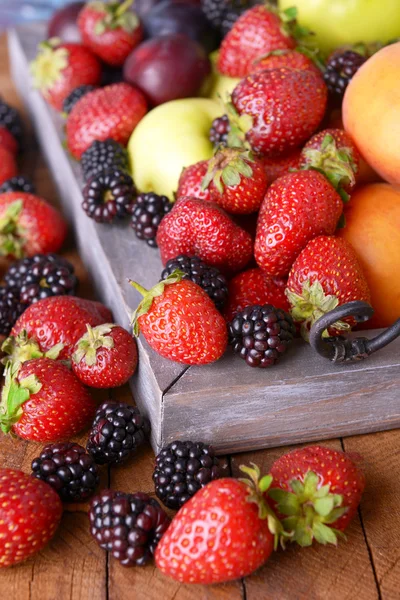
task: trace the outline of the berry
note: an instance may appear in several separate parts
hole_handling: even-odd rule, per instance
[[[291,536],[288,538],[302,546],[311,546],[313,539],[322,544],[331,543],[337,545],[337,532],[345,530],[351,520],[355,516],[365,485],[364,475],[355,462],[345,453],[321,446],[311,446],[295,450],[278,458],[273,464],[270,473],[273,478],[268,494],[279,512],[285,529]]]
[[[227,344],[227,333],[225,321],[205,291],[190,280],[182,279],[180,272],[176,271],[149,291],[134,282],[130,282],[144,297],[137,308],[133,315],[134,334],[139,335],[139,328],[150,346],[162,356],[180,363],[194,365],[211,363],[219,359],[225,351]]]
[[[220,28],[225,11],[226,11],[229,0],[201,0],[200,2],[202,10],[208,20],[216,29]]]
[[[0,185],[17,175],[17,167],[14,155],[8,150],[4,147],[0,146]]]
[[[62,108],[64,113],[67,115],[70,113],[73,107],[85,94],[94,90],[96,86],[84,84],[77,87],[72,90],[66,97],[63,102]]]
[[[93,495],[99,483],[99,476],[98,469],[92,457],[86,453],[85,449],[78,444],[70,442],[48,445],[44,447],[39,457],[35,458],[32,462],[32,475],[38,479],[48,483],[59,495],[62,501],[67,502],[83,502]]]
[[[229,119],[227,115],[223,115],[223,116],[216,118],[212,123],[209,134],[209,138],[214,147],[223,146],[227,146],[228,140],[228,135],[230,128],[230,124]]]
[[[0,189],[0,194],[16,191],[20,191],[31,194],[35,194],[35,187],[31,181],[27,177],[23,176],[17,176],[19,175],[9,178],[1,184]]]
[[[0,335],[8,336],[12,328],[17,320],[27,307],[20,302],[19,290],[17,289],[6,286],[0,286]]]
[[[89,512],[90,528],[91,533],[101,548],[110,552],[123,566],[144,565],[151,559],[160,540],[170,524],[170,519],[156,500],[141,492],[131,494],[110,490],[103,490],[99,495],[92,499]]]
[[[268,69],[272,69],[284,67],[288,67],[293,69],[308,70],[315,71],[320,74],[320,72],[311,58],[296,50],[288,49],[286,50],[275,50],[256,60],[253,64],[251,68],[252,73]]]
[[[131,225],[135,232],[136,236],[140,239],[145,240],[150,247],[157,247],[157,243],[156,239],[158,228],[164,216],[171,211],[173,205],[166,196],[162,196],[158,195],[153,192],[138,194],[135,203],[131,209],[132,216],[131,221]]]
[[[177,510],[184,504],[199,490],[211,481],[221,477],[221,471],[218,460],[214,455],[213,447],[199,442],[183,441],[176,441],[169,444],[157,455],[155,469],[153,475],[156,495],[167,507]]]
[[[249,366],[264,368],[275,365],[291,343],[296,333],[296,329],[290,315],[281,309],[277,309],[273,306],[267,304],[263,306],[259,305],[249,306],[237,314],[229,325],[230,343],[233,349]]]
[[[0,567],[8,567],[21,562],[43,549],[53,536],[59,524],[62,514],[62,505],[60,499],[54,490],[48,485],[29,476],[21,471],[3,468],[0,473]]]
[[[269,184],[273,183],[278,178],[294,170],[298,170],[301,150],[300,149],[290,150],[290,153],[276,157],[263,157],[261,158],[267,177]]]
[[[211,201],[210,191],[207,189],[203,189],[202,183],[208,169],[208,160],[203,160],[183,169],[178,182],[178,188],[176,194],[176,198],[178,199],[189,196],[207,201]]]
[[[82,207],[89,217],[100,223],[111,223],[117,218],[124,218],[129,214],[131,205],[133,205],[135,199],[136,191],[133,181],[130,175],[124,171],[114,170],[105,170],[87,181],[82,193],[83,197]]]
[[[129,171],[127,150],[122,145],[110,138],[103,141],[95,140],[82,155],[81,160],[81,167],[85,181],[89,180],[103,172],[108,170]]]
[[[218,310],[222,310],[228,298],[228,292],[227,281],[224,275],[220,273],[218,269],[209,266],[197,256],[192,257],[180,255],[175,258],[169,260],[166,264],[161,276],[161,280],[165,279],[177,269],[185,273],[182,279],[189,279],[201,287],[207,294],[214,303]]]
[[[150,424],[147,418],[142,416],[138,408],[124,403],[118,403],[109,401],[104,403],[98,407],[88,439],[87,446],[87,450],[93,457],[97,464],[116,464],[122,462],[134,454],[139,446],[144,442],[150,431]]]
[[[18,151],[18,144],[16,140],[13,135],[9,132],[7,128],[1,125],[0,126],[0,146],[4,148],[8,151],[15,157]]]
[[[342,100],[345,91],[352,78],[368,58],[354,51],[350,50],[341,51],[337,50],[327,59],[324,75],[325,82],[330,93],[338,100]]]
[[[229,33],[238,20],[246,10],[242,7],[236,7],[234,6],[230,8],[227,8],[223,14],[222,20],[220,28],[221,34],[224,39],[228,33]]]
[[[24,129],[22,121],[20,116],[17,110],[9,105],[0,98],[0,127],[7,129],[15,139],[17,142],[19,150],[20,149],[23,141]]]

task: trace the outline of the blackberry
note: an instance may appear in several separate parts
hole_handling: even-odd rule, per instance
[[[3,182],[3,183],[0,187],[0,193],[5,193],[9,192],[18,191],[34,194],[36,190],[34,185],[27,177],[21,176],[15,176],[11,178]]]
[[[215,304],[218,310],[222,310],[228,297],[228,290],[227,281],[224,275],[216,268],[209,266],[198,257],[191,257],[183,255],[177,257],[169,260],[166,264],[161,276],[161,280],[166,279],[174,270],[179,269],[187,274],[183,279],[189,279],[201,287]]]
[[[126,149],[120,144],[112,139],[108,139],[104,141],[94,141],[86,151],[82,154],[81,161],[81,166],[85,182],[107,170],[113,169],[129,172],[128,157]]]
[[[245,12],[246,8],[233,6],[228,8],[227,8],[223,14],[220,27],[221,34],[223,38],[227,35],[240,16]]]
[[[11,288],[7,286],[0,286],[0,335],[8,336],[14,324],[27,307],[19,301],[19,290],[15,288]]]
[[[207,18],[210,23],[217,29],[219,29],[222,23],[223,17],[230,0],[201,0],[200,4],[203,12]]]
[[[156,494],[167,508],[178,509],[185,503],[201,488],[211,481],[220,478],[222,474],[218,460],[214,455],[213,447],[200,442],[182,441],[173,441],[156,456],[156,464],[153,476]]]
[[[230,128],[230,123],[227,114],[213,120],[209,133],[209,138],[214,147],[221,146],[227,146],[228,140],[228,136]]]
[[[110,552],[123,566],[144,565],[151,559],[155,552],[158,543],[170,524],[170,519],[156,500],[141,492],[131,494],[110,490],[104,490],[92,499],[89,512],[90,528],[91,533],[101,548]]]
[[[150,425],[148,419],[142,416],[136,407],[123,403],[109,402],[105,402],[97,409],[94,421],[89,436],[87,444],[87,450],[98,464],[119,463],[123,461],[133,454],[136,450],[144,441],[150,431]]]
[[[229,340],[235,353],[239,354],[249,366],[264,368],[274,365],[285,351],[297,332],[290,315],[283,310],[267,304],[263,306],[257,305],[249,306],[239,313],[235,317],[229,324]]]
[[[83,190],[83,199],[82,206],[87,215],[91,218],[100,223],[110,223],[116,219],[126,217],[129,213],[129,207],[133,204],[136,193],[136,189],[133,181],[129,174],[123,170],[111,169],[100,173],[89,180]]]
[[[81,85],[70,92],[70,94],[64,99],[63,104],[63,112],[68,115],[71,111],[75,104],[87,93],[96,89],[94,85]]]
[[[172,209],[172,204],[166,196],[160,196],[152,192],[137,195],[136,202],[132,209],[132,215],[131,224],[138,238],[146,241],[149,246],[153,247],[157,247],[156,238],[158,227],[162,219]]]
[[[10,106],[0,98],[0,127],[5,127],[14,137],[18,143],[19,149],[21,149],[23,138],[23,134],[24,130],[22,121],[18,112],[16,109]]]
[[[33,476],[47,483],[55,489],[63,502],[80,502],[84,501],[93,495],[99,483],[99,477],[98,468],[91,456],[87,454],[84,448],[78,444],[70,442],[51,444],[44,447],[39,457],[35,458],[32,462],[31,467]]]
[[[330,93],[336,98],[341,100],[348,85],[351,79],[366,60],[366,58],[360,54],[351,50],[347,50],[343,52],[336,52],[327,60],[324,76],[325,82]]]
[[[19,289],[20,301],[25,304],[29,305],[50,296],[71,295],[75,293],[78,282],[73,265],[63,257],[55,254],[38,254],[28,258],[21,259],[12,264],[5,276],[5,280],[8,286]]]

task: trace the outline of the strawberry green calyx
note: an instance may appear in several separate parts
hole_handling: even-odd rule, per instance
[[[202,182],[202,190],[207,189],[212,181],[219,192],[223,194],[225,186],[230,187],[234,187],[240,184],[242,176],[246,178],[252,177],[253,171],[250,164],[254,159],[251,151],[240,148],[226,148],[217,150],[214,157],[210,159],[207,172]]]
[[[298,12],[297,7],[293,6],[278,12],[278,14],[282,22],[281,30],[283,34],[290,36],[305,46],[311,47],[315,47],[315,43],[313,40],[314,33],[308,28],[299,24],[297,20]]]
[[[5,366],[12,365],[16,368],[20,368],[21,364],[29,360],[43,357],[56,360],[64,347],[61,343],[54,346],[46,352],[41,351],[37,341],[33,338],[29,338],[26,330],[22,330],[16,337],[10,336],[3,342],[1,349],[6,355],[1,361]]]
[[[9,205],[3,217],[0,218],[0,256],[9,256],[11,255],[17,258],[24,258],[24,249],[25,239],[24,241],[25,229],[20,224],[20,217],[23,207],[23,199],[18,199]]]
[[[80,339],[77,344],[77,350],[72,354],[72,359],[77,365],[84,359],[87,366],[92,366],[96,365],[96,360],[97,350],[103,348],[112,349],[114,346],[114,341],[112,337],[108,335],[116,325],[114,324],[103,324],[93,328],[88,324],[86,325],[87,331]]]
[[[277,503],[276,507],[280,514],[285,515],[281,522],[286,533],[290,540],[297,543],[302,547],[311,546],[313,539],[322,544],[332,544],[337,545],[338,537],[345,537],[343,533],[331,527],[340,517],[346,513],[347,507],[342,506],[344,496],[330,493],[330,484],[320,486],[320,478],[316,473],[309,471],[302,482],[294,478],[289,484],[291,491],[271,487],[268,491],[268,496]]]
[[[5,382],[2,390],[0,406],[0,428],[3,433],[9,433],[13,425],[18,422],[23,413],[22,406],[29,398],[31,394],[34,394],[41,390],[42,385],[36,376],[32,374],[18,382],[16,378],[18,374],[20,366],[11,364],[7,365],[5,372]]]
[[[139,336],[140,331],[138,319],[149,311],[152,305],[154,298],[161,296],[164,292],[166,286],[180,282],[186,275],[186,273],[178,269],[176,269],[165,279],[156,284],[154,287],[149,290],[145,289],[139,284],[131,280],[129,282],[143,297],[136,310],[132,314],[131,322],[133,326],[133,332],[136,338]]]
[[[68,66],[69,53],[67,49],[63,47],[56,47],[62,42],[57,38],[52,38],[39,44],[39,51],[37,57],[30,63],[30,69],[33,79],[33,83],[34,87],[39,89],[43,92],[47,92],[63,77],[62,73]]]
[[[253,123],[253,119],[250,115],[246,114],[239,115],[232,102],[227,102],[225,106],[227,115],[229,119],[230,128],[229,130],[227,143],[228,147],[235,148],[242,148],[250,150],[251,149],[249,144],[246,140],[246,134],[252,127]]]
[[[101,35],[107,31],[121,28],[128,33],[132,33],[139,25],[139,21],[136,14],[129,10],[134,0],[126,0],[123,2],[113,2],[107,3],[99,1],[96,1],[89,4],[90,8],[102,13],[104,13],[104,17],[97,22],[94,29],[95,35]]]

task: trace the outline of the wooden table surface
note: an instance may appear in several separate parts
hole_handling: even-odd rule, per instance
[[[40,553],[22,565],[0,571],[0,592],[9,600],[82,600],[91,599],[98,600],[131,598],[137,600],[373,600],[394,600],[400,597],[400,430],[322,442],[327,446],[362,455],[367,484],[359,512],[348,530],[348,542],[340,542],[339,547],[288,548],[285,552],[279,551],[257,572],[241,581],[211,587],[182,585],[166,578],[151,564],[143,568],[123,568],[96,545],[88,530],[87,505],[66,505],[62,523],[52,542]],[[142,491],[153,494],[152,474],[154,455],[150,446],[145,446],[133,459],[123,466],[103,470],[101,486],[129,492]],[[39,154],[31,133],[28,137],[26,151],[21,159],[20,172],[33,177],[40,195],[57,204],[55,191],[49,174]],[[8,438],[0,434],[0,466],[30,471],[31,460],[40,453],[41,445]],[[275,458],[285,452],[287,447],[223,457],[226,474],[237,475],[239,464],[254,462],[266,473]],[[6,101],[23,110],[8,73],[5,36],[0,39],[0,93]],[[75,264],[81,283],[79,294],[90,297],[90,283],[72,241],[64,254]],[[108,397],[129,401],[130,393],[125,389],[95,394],[100,401]],[[85,445],[85,434],[75,440]]]

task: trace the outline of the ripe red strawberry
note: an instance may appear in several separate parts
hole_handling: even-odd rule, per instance
[[[34,86],[39,89],[47,102],[55,109],[61,111],[64,99],[77,87],[84,85],[99,85],[101,77],[101,64],[94,54],[87,48],[81,44],[71,43],[60,44],[58,38],[40,43],[38,55],[30,65]]]
[[[32,194],[21,192],[7,192],[0,195],[0,254],[7,257],[19,258],[23,256],[31,256],[38,253],[46,254],[58,251],[62,245],[67,233],[67,225],[60,213],[52,206],[39,197]]]
[[[134,282],[130,282],[144,297],[133,315],[134,330],[135,336],[139,335],[139,328],[149,345],[162,356],[171,360],[184,364],[195,365],[211,363],[219,359],[225,351],[227,346],[227,330],[225,321],[213,302],[202,288],[190,280],[182,279],[183,273],[177,270],[150,290],[146,290]]]
[[[249,72],[253,73],[267,69],[271,69],[283,67],[288,67],[293,69],[308,70],[313,70],[319,72],[318,68],[315,64],[312,59],[298,51],[290,49],[285,50],[273,50],[266,55],[254,61]]]
[[[316,320],[337,306],[352,301],[358,300],[370,303],[371,299],[368,285],[356,255],[350,243],[344,239],[331,236],[319,236],[310,241],[299,255],[293,265],[289,275],[286,292],[291,306],[291,314],[294,321],[301,323],[303,336],[307,339],[308,330]],[[354,322],[351,318],[341,322],[337,322],[330,332],[333,336],[343,330],[349,330]]]
[[[360,154],[351,137],[343,129],[331,129],[324,130],[312,136],[303,149],[300,156],[300,168],[315,168],[323,172],[336,189],[342,189],[346,192],[351,192],[356,183],[360,160]]]
[[[2,468],[0,472],[0,567],[8,567],[21,562],[43,549],[53,536],[59,524],[62,514],[62,504],[58,495],[51,486],[18,470]]]
[[[292,69],[285,67],[267,70],[251,74],[241,80],[234,89],[231,97],[233,106],[228,107],[231,126],[228,142],[234,133],[240,139],[246,139],[253,151],[270,156],[284,154],[304,143],[316,130],[324,115],[327,101],[327,89],[322,77],[317,71]]]
[[[162,220],[157,231],[157,243],[160,250],[161,258],[164,266],[168,260],[182,254],[190,256],[196,255],[203,260],[210,266],[214,266],[225,272],[236,272],[244,268],[252,257],[252,239],[250,234],[234,223],[222,209],[213,203],[188,197],[184,197],[176,202],[172,210]]]
[[[72,368],[76,376],[86,385],[97,388],[110,388],[120,386],[126,383],[136,370],[138,359],[136,342],[128,332],[120,326],[108,323],[94,327],[87,325],[87,331],[76,344],[72,356]]]
[[[254,61],[274,50],[295,48],[296,40],[290,34],[289,29],[285,27],[281,18],[264,5],[257,5],[244,13],[235,23],[222,42],[218,58],[217,65],[219,72],[230,77],[243,77],[250,72]]]
[[[17,167],[14,156],[6,147],[0,146],[0,185],[9,179],[17,175]]]
[[[269,188],[260,209],[258,221],[254,252],[257,263],[269,276],[282,276],[287,275],[296,258],[309,241],[321,234],[333,234],[335,230],[343,208],[341,197],[325,177],[316,170],[290,173],[276,180]]]
[[[68,149],[75,158],[79,159],[84,151],[96,140],[104,140],[111,138],[125,146],[132,132],[147,111],[147,103],[142,93],[137,89],[125,83],[116,83],[88,93],[75,104],[70,113],[66,125],[66,132]]]
[[[322,544],[330,543],[337,544],[338,533],[344,531],[356,513],[365,485],[365,478],[360,469],[347,454],[321,446],[311,446],[292,451],[275,461],[270,472],[273,478],[268,494],[281,516],[285,531],[292,534],[291,540],[303,546],[311,546],[313,539]]]
[[[280,177],[287,174],[292,170],[296,170],[299,168],[299,164],[301,149],[295,149],[284,155],[277,157],[260,157],[266,173],[267,179],[270,184]]]
[[[176,195],[177,199],[188,196],[211,202],[211,197],[209,189],[202,189],[202,182],[207,172],[208,166],[208,160],[203,160],[183,169],[179,179]]]
[[[70,358],[76,343],[85,332],[87,323],[93,327],[108,322],[112,322],[112,315],[108,309],[100,303],[72,296],[52,296],[39,301],[29,306],[17,321],[10,334],[15,337],[25,330],[30,340],[23,348],[23,356],[31,358],[30,352],[47,352],[59,343],[63,345],[58,358],[63,359]],[[14,351],[13,358],[18,358],[18,347]]]
[[[82,37],[83,43],[87,46],[106,63],[115,66],[121,66],[127,57],[143,38],[143,30],[136,14],[129,10],[133,0],[126,0],[122,2],[115,1],[109,2],[96,1],[88,2],[80,12],[77,23]]]
[[[15,157],[18,151],[18,143],[14,136],[10,132],[6,127],[0,126],[0,147],[1,147],[7,150]]]
[[[223,313],[226,320],[231,321],[237,313],[241,311],[248,306],[269,304],[289,312],[290,305],[285,294],[286,280],[282,278],[269,278],[260,268],[253,268],[236,275],[228,284],[228,301]]]
[[[210,191],[211,199],[228,212],[235,214],[249,214],[258,211],[266,192],[268,183],[264,167],[261,161],[253,156],[251,152],[238,148],[220,148],[208,164],[208,168],[202,186]]]
[[[19,364],[9,364],[6,368],[6,377],[2,392],[0,407],[0,428],[5,433],[12,432],[26,440],[41,442],[55,442],[69,438],[76,434],[91,423],[96,409],[96,405],[89,392],[69,368],[61,362],[47,358],[38,358]]]
[[[274,534],[279,533],[279,523],[259,491],[266,490],[271,482],[272,477],[266,476],[254,485],[251,481],[226,478],[214,480],[198,491],[177,513],[157,547],[155,557],[157,567],[165,574],[182,583],[214,584],[241,578],[248,575],[257,569],[269,558],[274,546]],[[254,473],[258,480],[259,470],[241,467],[248,474]]]

